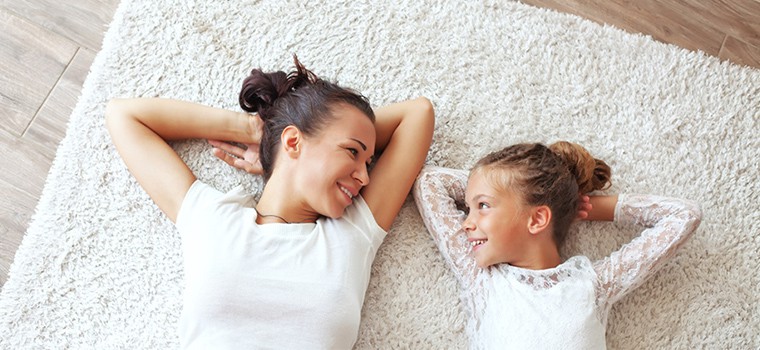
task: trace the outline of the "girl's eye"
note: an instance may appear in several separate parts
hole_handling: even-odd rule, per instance
[[[482,202],[481,202],[479,203],[478,204],[478,209],[486,209],[491,207],[486,203]]]

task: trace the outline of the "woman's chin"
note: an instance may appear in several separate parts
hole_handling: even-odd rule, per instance
[[[320,214],[324,216],[333,219],[338,219],[342,217],[345,211],[345,207],[341,206],[337,206],[329,209],[324,212]]]

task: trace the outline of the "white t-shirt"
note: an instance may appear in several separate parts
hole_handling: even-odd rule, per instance
[[[179,336],[182,348],[195,349],[310,348],[347,349],[352,347],[357,338],[361,310],[370,275],[371,265],[386,233],[376,222],[363,198],[358,195],[340,219],[320,218],[316,223],[294,224],[257,224],[253,198],[240,187],[224,194],[197,180],[186,194],[177,217],[177,225],[182,237],[184,259],[185,285],[183,309],[179,324]]]

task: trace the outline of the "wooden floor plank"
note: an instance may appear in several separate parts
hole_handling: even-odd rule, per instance
[[[522,0],[524,2],[535,6],[554,9],[558,11],[578,15],[596,22],[612,25],[630,32],[647,34],[660,41],[673,44],[691,50],[700,50],[712,55],[717,55],[720,50],[724,34],[689,17],[679,13],[672,8],[663,5],[658,1],[649,0],[631,1],[620,0],[600,1],[574,0]]]
[[[725,41],[724,45],[719,55],[720,59],[726,59],[735,63],[752,67],[760,68],[760,46],[754,46],[730,36],[728,36]]]
[[[52,160],[58,145],[64,136],[70,115],[79,98],[82,86],[95,55],[93,51],[83,48],[78,51],[47,99],[37,114],[23,138],[25,143],[33,146],[50,160]]]
[[[0,59],[3,63],[0,67],[0,112],[4,117],[4,122],[0,123],[0,127],[13,135],[21,136],[74,55],[77,50],[77,45],[66,39],[0,9]]]
[[[719,30],[739,40],[755,46],[760,46],[760,1],[754,0],[728,0],[714,1],[692,0],[683,0],[679,1],[657,1],[663,6],[667,6],[672,8],[679,13],[681,17],[689,17],[702,24]]]
[[[102,41],[105,30],[120,0],[72,0],[62,1],[40,0],[0,0],[0,59],[4,63],[0,69],[0,112],[7,127],[0,126],[0,189],[0,287],[7,281],[7,272],[36,207],[58,144],[64,135],[70,114],[79,97],[82,84]]]
[[[573,14],[601,23],[609,24],[631,32],[651,35],[654,39],[695,51],[699,50],[711,55],[732,61],[736,59],[736,63],[760,68],[753,58],[753,48],[760,47],[760,0],[732,0],[710,1],[693,0],[673,1],[651,0],[611,0],[607,1],[591,0],[522,0],[522,2],[536,6]],[[729,49],[738,52],[734,54],[721,52],[725,36],[730,36]]]
[[[0,192],[3,196],[3,202],[0,202],[0,286],[3,286],[8,277],[8,271],[17,250],[21,242],[27,226],[36,206],[39,194],[30,194],[20,190],[17,186],[8,183],[0,179]]]
[[[24,1],[12,0],[0,0],[0,6],[34,23],[66,37],[70,40],[77,43],[81,46],[96,51],[100,49],[105,31],[113,16],[115,10],[118,5],[118,1],[112,0],[81,0],[71,1],[49,0],[28,0]]]

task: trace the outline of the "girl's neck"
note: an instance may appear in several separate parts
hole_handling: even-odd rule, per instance
[[[525,250],[525,254],[521,260],[511,264],[514,266],[532,270],[542,270],[554,268],[560,265],[562,262],[559,252],[555,244],[551,242],[552,243],[536,244]]]
[[[261,196],[255,208],[258,213],[256,222],[260,224],[271,223],[315,223],[320,215],[312,210],[307,210],[308,206],[298,200],[292,187],[285,186],[283,182],[277,180],[273,177],[265,186]]]

